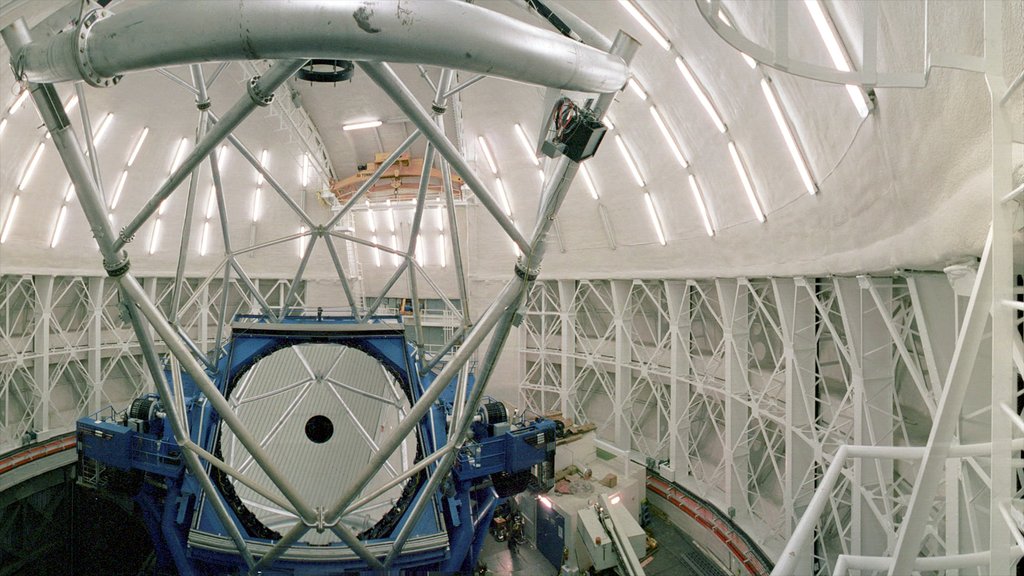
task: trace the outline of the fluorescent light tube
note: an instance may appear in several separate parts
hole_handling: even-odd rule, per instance
[[[121,197],[126,182],[127,174],[128,174],[127,170],[123,170],[120,175],[116,184],[115,187],[110,206],[110,211],[114,210],[117,206]]]
[[[35,171],[40,160],[45,147],[45,143],[40,141],[18,185],[18,190],[21,191],[25,189]]]
[[[20,109],[22,105],[26,100],[29,94],[29,90],[23,89],[19,95],[8,111],[8,115],[12,115]]]
[[[616,134],[615,139],[620,151],[628,166],[636,182],[639,187],[645,187],[645,182],[633,157],[627,148],[620,134]]]
[[[832,61],[836,69],[845,72],[851,71],[851,63],[847,53],[840,40],[829,18],[819,0],[805,0],[805,4]],[[863,91],[857,85],[846,85],[847,92],[861,118],[866,118],[869,112]]]
[[[108,113],[101,121],[99,125],[96,129],[93,138],[94,142],[94,146],[99,146],[103,138],[108,131],[109,127],[112,123],[113,113]]]
[[[715,233],[712,225],[702,192],[699,187],[694,175],[690,173],[689,180],[690,188],[700,212],[708,236],[713,237]]]
[[[664,50],[670,50],[671,45],[667,39],[643,13],[629,0],[619,0],[619,2],[626,10],[656,41]]]
[[[687,83],[698,100],[719,131],[725,133],[726,127],[719,114],[702,87],[698,82],[692,72],[689,66],[681,57],[677,57],[675,60],[677,66]]]
[[[59,241],[64,225],[67,212],[67,205],[62,205],[60,210],[58,216],[53,233],[51,237],[50,248],[54,248]]]
[[[78,98],[77,94],[73,94],[64,105],[64,109],[66,114],[68,114],[76,108],[78,104]]]
[[[342,129],[346,131],[374,128],[381,126],[384,123],[380,120],[370,120],[366,121],[358,122],[355,123],[343,124]]]
[[[496,175],[498,173],[498,169],[488,144],[483,136],[478,136],[478,142],[483,152],[486,161],[492,173]]]
[[[598,192],[589,170],[586,165],[581,165],[581,172],[583,176],[584,181],[591,195],[594,200],[598,200],[599,196]]]
[[[186,146],[188,142],[187,138],[180,139],[173,156],[171,165],[167,175],[169,175],[173,173],[183,159]]]
[[[684,169],[688,167],[688,163],[683,156],[674,138],[669,131],[660,114],[653,104],[650,108],[650,112],[658,128],[673,154],[677,160]]]
[[[649,192],[645,191],[643,192],[649,215],[653,226],[657,234],[659,241],[663,247],[667,244],[663,230],[651,196]]]
[[[446,241],[445,234],[441,233],[438,238],[438,249],[441,267],[443,268],[447,268],[446,247]]]
[[[514,126],[518,138],[523,147],[527,152],[528,156],[536,167],[539,165],[539,160],[537,156],[533,145],[531,145],[530,141],[521,125],[517,122]]]
[[[209,227],[210,221],[204,221],[203,226],[200,247],[200,256],[206,256],[208,249]]]
[[[755,193],[746,170],[739,156],[734,142],[730,141],[728,144],[729,151],[733,161],[736,170],[740,178],[745,191],[752,208],[758,221],[763,223],[766,219]]]
[[[13,226],[16,216],[20,201],[20,195],[15,194],[13,199],[5,222],[2,231],[0,231],[0,244],[5,243]]]
[[[373,248],[375,259],[375,263],[377,268],[381,268],[381,252],[379,248],[375,247]],[[376,235],[372,235],[371,241],[375,245],[379,245],[378,239]]]
[[[496,186],[499,192],[500,197],[503,203],[505,213],[507,217],[512,217],[512,212],[507,192],[501,179],[496,177]]]
[[[144,127],[129,157],[127,164],[128,167],[131,167],[136,159],[147,136],[149,131],[149,127]]]
[[[773,89],[769,84],[768,80],[763,78],[761,82],[762,90],[786,144],[788,150],[797,168],[805,187],[809,194],[815,194],[817,189],[801,152],[796,143],[795,136],[782,112],[780,104]]]
[[[153,231],[151,236],[149,248],[148,252],[150,255],[154,254],[158,247],[161,224],[161,220],[157,218],[154,223]]]
[[[265,149],[263,149],[260,156],[260,165],[263,169],[267,169],[268,151]],[[261,186],[264,180],[263,173],[257,170],[257,187]]]
[[[627,82],[627,86],[642,100],[645,101],[649,98],[647,94],[635,77],[630,77]]]
[[[253,223],[258,223],[260,215],[261,188],[257,187],[254,192],[253,198],[252,209],[252,214],[251,218]]]
[[[304,189],[308,186],[309,178],[309,158],[308,154],[304,153],[302,159],[302,185]]]

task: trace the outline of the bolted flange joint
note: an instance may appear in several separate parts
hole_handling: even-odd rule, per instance
[[[447,106],[436,103],[431,104],[431,108],[435,115],[439,116],[444,114],[447,110]]]
[[[122,251],[118,253],[118,260],[114,262],[111,262],[106,259],[103,260],[103,265],[109,277],[116,278],[122,276],[130,270],[130,260],[126,252],[122,250]]]
[[[517,261],[514,268],[516,276],[528,282],[532,282],[536,280],[539,274],[539,268],[528,268],[524,263],[521,256]]]
[[[91,30],[96,23],[112,15],[108,10],[98,9],[89,12],[82,17],[75,31],[76,37],[76,47],[75,52],[77,65],[84,81],[94,87],[106,87],[117,84],[123,75],[108,77],[100,75],[93,66],[89,57],[88,46],[88,41],[91,35]]]
[[[199,111],[205,111],[211,107],[211,101],[208,99],[196,103],[196,106]]]
[[[269,105],[274,100],[274,93],[265,94],[262,87],[258,83],[261,77],[260,75],[254,75],[249,81],[247,88],[247,92],[252,101],[259,106],[264,107]]]

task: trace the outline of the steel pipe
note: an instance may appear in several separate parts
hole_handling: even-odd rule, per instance
[[[220,60],[298,59],[319,58],[405,62],[456,68],[552,87],[587,92],[616,92],[624,87],[629,73],[622,59],[488,9],[455,0],[441,0],[413,3],[396,0],[355,0],[284,2],[212,2],[201,0],[149,3],[113,15],[103,9],[98,18],[86,16],[78,29],[29,44],[14,57],[26,79],[35,82],[57,82],[84,79],[98,85],[131,71]]]

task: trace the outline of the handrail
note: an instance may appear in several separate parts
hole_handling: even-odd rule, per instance
[[[76,444],[76,432],[68,432],[52,439],[15,450],[7,455],[0,459],[0,475],[37,460],[74,448]]]

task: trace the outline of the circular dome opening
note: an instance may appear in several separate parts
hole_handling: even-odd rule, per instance
[[[280,348],[262,357],[232,377],[226,396],[236,415],[262,447],[272,464],[284,475],[300,497],[312,507],[328,509],[336,503],[339,488],[350,484],[411,408],[411,395],[405,383],[373,356],[357,348],[336,343],[299,343]],[[298,520],[296,516],[228,475],[217,476],[218,485],[251,535],[275,540]],[[389,532],[399,515],[390,512],[397,507],[404,509],[407,491],[410,498],[420,476],[399,484],[357,509],[348,511],[341,520],[355,532],[370,537]],[[275,494],[280,492],[230,428],[222,425],[217,449],[224,461]],[[364,495],[387,483],[413,465],[422,453],[416,434],[406,439],[364,489]],[[341,541],[330,531],[309,531],[299,541],[312,545],[326,545]]]
[[[334,430],[334,426],[330,419],[322,415],[317,415],[312,417],[306,422],[305,429],[305,433],[308,439],[313,442],[319,444],[325,443],[333,436]]]

